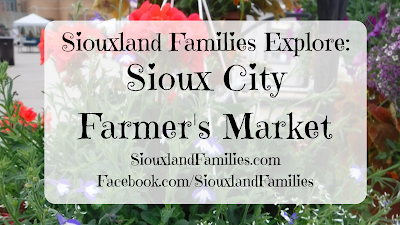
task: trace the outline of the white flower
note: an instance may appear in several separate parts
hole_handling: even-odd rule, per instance
[[[378,197],[378,201],[382,208],[383,208],[387,207],[390,203],[391,202],[389,198],[390,195],[388,193],[384,192],[384,195],[382,195]]]
[[[277,201],[273,204],[276,205],[279,203],[283,203],[288,202],[286,199],[285,201],[283,196],[278,196],[276,192],[275,195],[275,196],[277,200],[275,200]]]
[[[80,179],[80,186],[82,186],[75,191],[78,192],[84,192],[86,198],[87,198],[92,201],[96,200],[96,195],[103,192],[101,190],[98,186],[97,188],[97,183],[93,181],[86,181],[85,184],[81,178]]]
[[[204,204],[207,200],[212,201],[216,200],[215,199],[215,193],[211,190],[208,189],[208,187],[203,187],[195,189],[193,193],[192,194],[193,199],[198,199],[201,204]]]
[[[196,148],[200,148],[201,151],[204,152],[208,153],[210,156],[214,156],[215,154],[222,155],[223,151],[223,149],[222,145],[217,143],[217,137],[210,137],[206,139],[202,139],[200,138],[195,141],[194,146]]]
[[[58,192],[60,196],[62,196],[69,193],[69,187],[71,186],[68,180],[61,178],[60,180],[56,181],[52,180],[48,180],[50,184],[54,185],[56,187],[57,191]]]
[[[390,56],[394,53],[392,51],[388,51],[387,54],[389,56]]]
[[[376,59],[376,61],[379,61],[380,59],[379,55]]]
[[[195,143],[194,147],[196,148],[200,148],[201,151],[204,152],[210,148],[211,148],[210,144],[207,139],[197,139],[197,141]]]
[[[30,204],[26,201],[25,200],[23,204],[25,209],[27,209],[29,205]]]
[[[352,167],[351,165],[350,172],[350,177],[356,180],[357,182],[361,182],[364,178],[364,174],[366,173],[366,168],[363,166],[353,165]]]
[[[393,57],[392,55],[392,59],[395,61],[399,60],[398,59],[398,55],[394,55]]]
[[[163,145],[165,142],[166,141],[166,137],[162,134],[161,133],[161,138],[160,143]]]

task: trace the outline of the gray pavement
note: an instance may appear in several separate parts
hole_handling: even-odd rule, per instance
[[[9,66],[8,72],[8,76],[12,78],[19,77],[14,80],[14,86],[13,91],[17,91],[18,95],[15,96],[15,100],[19,100],[23,102],[27,107],[32,108],[38,113],[43,111],[44,103],[44,94],[42,93],[44,89],[44,67],[40,65],[40,53],[38,52],[38,48],[32,49],[36,52],[30,53],[19,53],[17,48],[15,46],[14,52],[14,56],[15,66]]]

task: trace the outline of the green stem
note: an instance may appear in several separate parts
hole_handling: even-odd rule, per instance
[[[21,225],[20,220],[19,222],[18,218],[15,213],[8,201],[6,197],[4,186],[4,182],[3,179],[4,173],[0,173],[0,199],[2,199],[7,210],[10,216],[14,221],[14,224]],[[16,210],[17,212],[19,211],[17,210]]]
[[[247,204],[245,208],[245,209],[242,220],[241,224],[243,224],[244,225],[246,220],[246,215],[247,217],[248,210],[250,206],[250,204]]]

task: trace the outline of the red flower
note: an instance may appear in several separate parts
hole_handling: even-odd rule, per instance
[[[85,53],[81,51],[76,51],[77,46],[73,47],[70,45],[66,45],[62,38],[65,34],[69,35],[68,38],[73,39],[80,38],[81,40],[92,39],[97,38],[102,39],[103,36],[100,29],[97,29],[89,25],[76,23],[74,26],[66,25],[58,27],[57,31],[53,31],[49,29],[45,31],[47,32],[42,31],[41,41],[39,47],[42,53],[41,58],[44,62],[49,58],[50,53],[55,60],[57,72],[61,72],[65,70],[67,65],[71,67],[68,68],[80,68],[82,63],[87,57]],[[46,48],[44,48],[45,43],[46,41]],[[78,36],[78,32],[80,35]]]
[[[12,220],[12,219],[9,213],[0,213],[1,217],[5,218],[3,219],[6,220]],[[14,223],[14,221],[9,221],[8,223],[11,225],[15,224]],[[18,220],[21,221],[23,221],[23,219]],[[5,222],[4,224],[6,224]]]
[[[4,120],[0,121],[0,127],[10,127],[9,118],[10,117],[4,117]],[[6,133],[4,132],[8,132],[11,130],[8,128],[4,129],[2,129],[1,132]]]
[[[166,34],[170,33],[172,27],[172,30],[176,29],[177,31],[186,33],[186,38],[208,39],[208,35],[207,26],[202,22],[193,22],[196,21],[202,21],[197,13],[191,14],[188,18],[183,12],[176,8],[172,7],[169,3],[165,4],[162,8],[156,4],[151,4],[148,0],[142,4],[140,8],[136,10],[129,16],[129,20],[154,21],[184,21],[186,22],[174,24],[174,27],[164,26],[163,23],[154,23],[150,22],[146,24],[129,23],[126,29],[127,33],[137,36],[138,33],[141,34],[140,38],[145,37],[145,34],[149,32]],[[203,58],[209,54],[209,52],[190,52],[184,51],[184,44],[178,47],[180,61],[185,67],[189,67],[194,72],[203,70],[204,64]],[[183,37],[179,36],[177,42]],[[204,47],[204,42],[201,47]]]
[[[398,180],[399,178],[399,176],[396,171],[387,171],[388,176],[389,175],[391,175],[392,178]]]
[[[150,8],[151,8],[152,4],[148,1],[147,1],[143,3],[140,8],[133,11],[129,16],[129,20],[133,21],[134,20],[140,20],[141,17],[146,13],[147,13]]]
[[[165,4],[162,8],[158,5],[156,4],[152,4],[148,1],[147,1],[142,4],[140,8],[131,13],[129,17],[129,20],[150,20],[154,21],[165,20],[186,20],[188,19],[184,13],[178,9],[173,7],[171,9],[171,7],[170,3]]]
[[[32,122],[33,121],[34,121],[37,115],[37,113],[33,111],[33,108],[29,108],[24,105],[21,101],[18,101],[14,106],[15,112],[14,112],[12,117],[15,118],[17,117],[15,113],[16,113],[18,109],[18,121],[20,124],[26,126],[24,127],[30,126],[34,129],[37,128],[37,124]],[[10,131],[9,127],[14,127],[14,124],[10,123],[10,118],[6,115],[2,121],[0,121],[0,127],[8,127],[6,128],[1,130],[2,133]]]
[[[14,109],[17,110],[19,105],[19,117],[23,119],[24,121],[29,123],[33,121],[36,118],[37,114],[37,113],[33,111],[33,108],[28,108],[20,101],[19,100],[15,106],[14,104]]]

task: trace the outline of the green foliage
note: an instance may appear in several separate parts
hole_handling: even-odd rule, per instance
[[[9,217],[2,217],[0,224],[14,222],[14,224],[58,224],[56,216],[60,212],[66,219],[75,218],[83,224],[101,225],[112,224],[136,224],[143,225],[148,224],[155,225],[170,224],[181,225],[204,224],[230,224],[234,225],[255,224],[280,224],[288,222],[279,214],[283,211],[289,214],[295,213],[300,217],[295,220],[295,224],[381,224],[395,222],[386,218],[392,206],[400,201],[398,196],[399,182],[386,176],[387,172],[399,167],[400,163],[395,163],[387,169],[376,169],[372,166],[368,170],[369,183],[366,198],[362,203],[355,205],[306,205],[297,204],[294,199],[288,200],[289,205],[147,205],[101,205],[97,204],[85,205],[55,205],[45,200],[44,192],[44,177],[43,173],[44,161],[44,129],[41,124],[43,119],[40,114],[34,122],[38,127],[24,126],[20,124],[20,119],[13,97],[13,81],[7,77],[7,63],[0,63],[0,110],[1,116],[0,127],[0,206],[0,212],[9,214]],[[348,9],[348,16],[350,20],[365,21],[368,15],[377,15],[381,1],[373,1],[351,0]],[[222,18],[229,11],[233,11],[237,9],[232,1],[216,0],[208,0],[209,8],[214,19]],[[387,142],[388,146],[394,151],[376,156],[382,160],[387,160],[390,156],[394,162],[400,162],[400,147],[399,142]],[[197,12],[197,0],[182,0],[175,3],[177,7],[189,14]],[[316,0],[306,1],[302,4],[306,11],[316,13]],[[372,188],[380,186],[389,187],[393,192],[387,196]],[[156,1],[161,4],[161,0]]]
[[[233,19],[238,20],[246,19],[245,15],[251,15],[257,20],[261,13],[270,12],[274,14],[276,19],[281,18],[278,16],[284,17],[283,10],[281,4],[290,9],[294,8],[293,7],[293,0],[206,0],[206,1],[212,20],[218,20],[225,19],[228,13],[237,13],[238,17]],[[174,3],[174,7],[175,7],[182,11],[187,15],[194,13],[199,13],[198,0],[176,0]],[[150,2],[155,4],[162,5],[163,0],[151,0]],[[139,0],[138,3],[140,5],[145,1],[143,0]],[[206,18],[206,14],[203,8],[202,10],[205,18]]]

